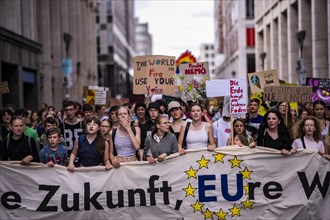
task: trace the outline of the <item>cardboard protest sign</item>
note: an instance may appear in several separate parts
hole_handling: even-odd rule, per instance
[[[318,101],[316,100],[321,100],[325,102],[328,105],[330,105],[330,79],[314,78],[307,78],[307,82],[306,84],[312,87],[312,93],[311,102]]]
[[[312,88],[308,86],[266,86],[264,89],[263,98],[265,101],[276,102],[310,102],[311,100]]]
[[[253,94],[257,93],[262,92],[265,86],[269,86],[271,85],[275,86],[279,86],[280,84],[278,75],[277,70],[269,70],[267,71],[263,71],[259,72],[251,73],[248,74],[248,78],[250,85],[251,93]]]
[[[180,72],[180,73],[184,75],[182,96],[184,100],[191,100],[195,101],[199,99],[205,99],[207,98],[206,93],[206,86],[205,82],[210,79],[209,68],[208,62],[202,62],[198,63],[188,63],[180,64],[179,68]]]
[[[109,89],[108,87],[90,86],[84,86],[83,92],[83,96],[86,101],[87,104],[96,105],[109,105],[110,103],[110,98]]]
[[[165,56],[155,55],[153,56],[138,56],[134,57],[134,73],[133,90],[133,94],[145,94],[149,95],[156,94],[161,94],[174,95],[175,91],[174,79],[173,76],[175,73],[175,56]]]

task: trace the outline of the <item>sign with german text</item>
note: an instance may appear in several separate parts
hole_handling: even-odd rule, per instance
[[[243,114],[247,113],[248,94],[247,89],[247,83],[246,79],[227,79],[225,80],[211,80],[206,82],[206,87],[207,97],[212,97],[229,96],[230,100],[229,108],[229,112],[232,114]]]
[[[330,169],[330,163],[316,151],[300,149],[295,154],[283,156],[279,150],[261,147],[254,148],[233,146],[224,146],[211,151],[204,149],[187,150],[185,155],[172,154],[163,162],[149,164],[145,161],[141,161],[121,163],[121,167],[107,171],[104,166],[86,167],[76,168],[74,173],[67,172],[67,168],[56,164],[53,168],[43,164],[34,163],[29,166],[21,166],[18,161],[0,161],[1,182],[0,187],[0,218],[5,220],[28,219],[50,219],[54,220],[73,219],[192,219],[200,220],[211,219],[234,219],[238,220],[253,219],[330,219],[330,195],[329,191]]]
[[[264,89],[263,95],[263,99],[266,101],[275,102],[311,102],[312,88],[313,87],[305,86],[266,86]]]
[[[251,92],[253,94],[257,93],[262,92],[265,86],[271,86],[269,85],[276,86],[280,86],[280,84],[277,70],[273,69],[273,70],[262,71],[260,72],[250,73],[248,74],[248,78],[250,86]]]
[[[133,94],[145,94],[149,95],[158,94],[175,95],[175,87],[173,75],[175,74],[176,68],[176,61],[174,56],[165,56],[155,55],[153,56],[138,56],[134,57],[134,73],[133,90]]]

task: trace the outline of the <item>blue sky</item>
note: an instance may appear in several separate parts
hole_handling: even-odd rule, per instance
[[[169,55],[178,57],[182,53],[188,49],[197,57],[199,56],[199,46],[203,43],[213,43],[214,39],[214,0],[135,0],[135,14],[139,19],[140,22],[149,22],[149,31],[153,37],[153,53],[156,55]]]

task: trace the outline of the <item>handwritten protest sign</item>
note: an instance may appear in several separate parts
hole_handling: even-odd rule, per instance
[[[173,76],[175,73],[175,56],[164,56],[156,55],[154,56],[140,56],[134,57],[134,75],[133,90],[133,94],[146,94],[150,95],[155,94],[161,94],[174,95],[175,91],[174,79]]]
[[[269,70],[267,71],[263,71],[259,72],[251,73],[248,74],[249,84],[250,82],[251,93],[253,94],[257,93],[262,92],[265,86],[271,86],[269,85],[276,86],[280,86],[279,79],[278,75],[277,70]]]
[[[210,79],[208,62],[202,62],[198,63],[188,63],[180,64],[179,68],[180,72],[180,73],[184,75],[182,96],[184,100],[191,100],[195,101],[199,99],[206,99],[206,86],[205,82]]]
[[[264,89],[263,98],[265,101],[278,102],[310,102],[311,100],[312,88],[308,86],[294,86],[296,87],[290,86],[266,86]]]
[[[96,105],[109,105],[110,103],[109,87],[89,86],[85,86],[83,90],[83,96],[86,101],[87,104]]]
[[[229,96],[230,98],[230,105],[229,107],[230,113],[235,114],[239,114],[246,113],[247,111],[248,96],[247,91],[247,81],[244,79],[230,79],[228,80],[211,80],[206,82],[206,88],[207,96],[210,97]]]
[[[247,113],[247,102],[248,98],[247,91],[247,84],[246,80],[240,79],[234,79],[230,80],[230,113],[234,114],[241,113]]]

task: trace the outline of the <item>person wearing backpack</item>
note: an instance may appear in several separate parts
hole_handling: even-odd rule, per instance
[[[3,143],[4,145],[2,149],[1,158],[2,161],[20,161],[21,165],[29,165],[31,161],[39,162],[38,152],[35,140],[31,137],[27,136],[23,133],[25,127],[25,123],[21,117],[13,116],[10,121],[12,130],[4,141]]]
[[[316,117],[312,116],[307,116],[294,125],[293,130],[293,134],[295,139],[292,145],[293,150],[294,149],[309,149],[317,151],[322,155],[326,152],[325,151],[324,145],[322,141],[321,130],[321,126],[319,121]]]
[[[112,138],[112,144],[110,141],[110,159],[112,164],[115,168],[119,167],[121,162],[137,161],[136,152],[140,147],[140,138],[141,134],[140,132],[140,128],[138,127],[131,126],[130,121],[130,110],[126,107],[122,106],[117,109],[116,114],[119,121],[121,125],[116,129],[112,130],[111,134]]]
[[[211,151],[212,151],[216,148],[216,144],[214,139],[212,126],[209,122],[202,122],[203,110],[202,104],[194,103],[190,106],[189,111],[192,121],[190,124],[188,121],[187,125],[181,126],[179,138],[178,143],[178,151],[180,155],[185,154],[185,149],[195,149],[206,148]]]

